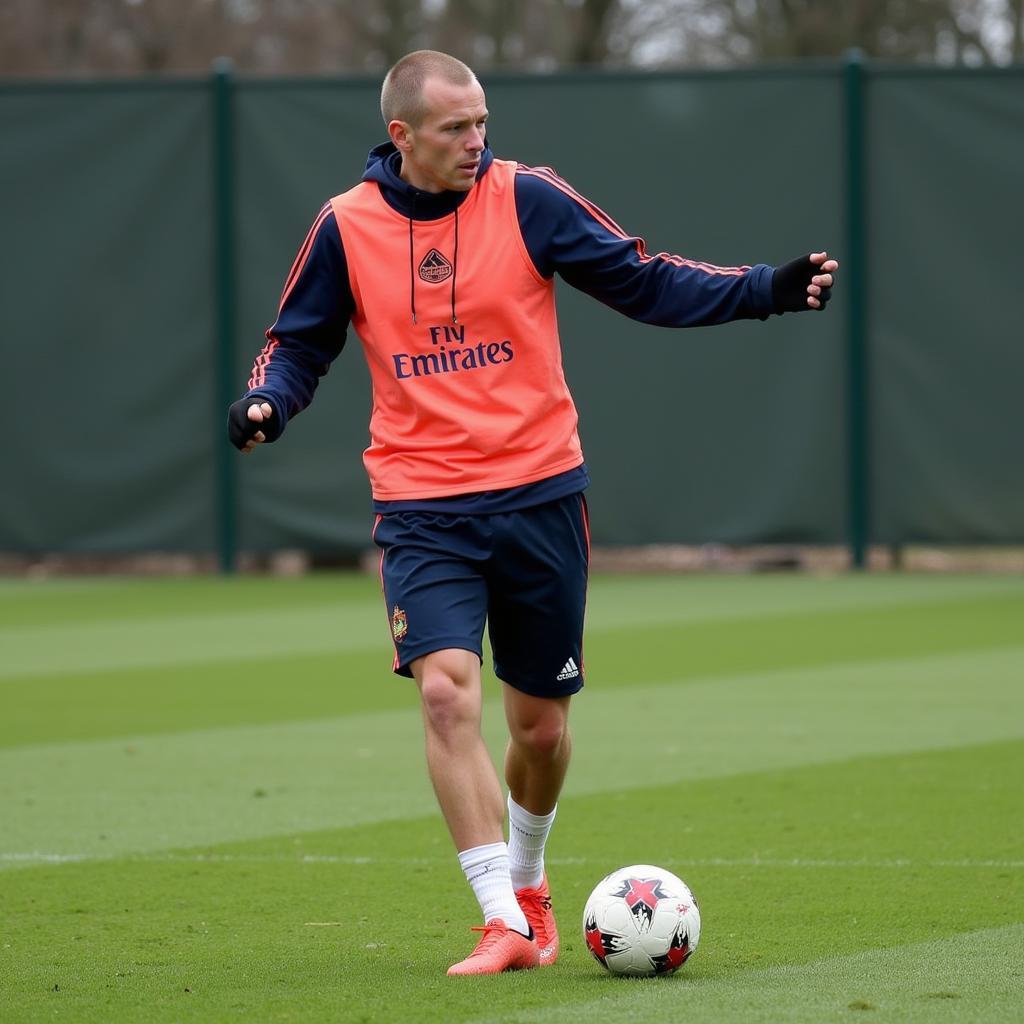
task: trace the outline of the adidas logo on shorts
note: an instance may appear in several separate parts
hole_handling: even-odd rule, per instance
[[[557,677],[557,681],[563,681],[568,679],[578,677],[581,673],[573,658],[570,657]]]

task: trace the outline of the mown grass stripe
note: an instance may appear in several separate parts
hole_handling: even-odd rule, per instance
[[[898,870],[960,869],[973,871],[979,869],[1024,870],[1024,860],[982,860],[967,858],[956,860],[900,858],[896,859],[858,859],[854,860],[794,858],[716,858],[662,858],[659,865],[673,871],[696,867],[707,868],[737,868],[846,870],[850,868],[893,871]],[[304,853],[288,856],[282,854],[166,853],[118,855],[115,859],[126,862],[150,864],[172,863],[313,864],[348,866],[378,866],[393,868],[451,865],[452,855],[430,857],[374,855],[342,855],[322,853]],[[34,851],[0,853],[0,862],[19,864],[70,864],[99,859],[83,854],[57,854]],[[589,866],[603,872],[607,866],[603,858],[547,856],[545,862],[550,867]]]
[[[182,658],[199,657],[203,644],[186,633],[174,641],[167,665],[10,677],[0,688],[0,747],[54,741],[178,731],[199,728],[303,720],[409,707],[416,697],[410,682],[391,676],[389,647],[370,642],[357,649],[311,654],[308,650],[336,642],[329,627],[321,622],[301,655],[251,652],[243,658],[215,657],[193,663],[173,664],[174,651],[183,650]],[[991,597],[969,601],[837,611],[831,608],[797,614],[775,613],[729,620],[590,629],[587,641],[590,689],[631,688],[639,681],[670,679],[677,683],[761,671],[863,663],[866,671],[879,659],[1003,648],[1019,643],[1024,601]],[[127,631],[119,642],[114,631],[107,640],[113,656],[130,662],[142,641]],[[224,639],[211,624],[206,635],[212,646],[244,644],[244,632]],[[287,643],[303,639],[302,629],[296,626]],[[146,648],[139,658],[156,658],[158,653]],[[269,639],[267,648],[277,651],[279,640]],[[487,676],[485,685],[494,693],[497,685]],[[316,626],[314,617],[303,628]]]
[[[0,578],[0,604],[3,624],[61,624],[115,617],[147,617],[167,611],[222,611],[243,600],[263,608],[290,608],[298,602],[323,605],[362,601],[380,594],[376,574],[330,572],[294,577],[237,576],[149,577],[114,576],[38,579]],[[591,591],[598,604],[606,594],[625,612],[639,605],[648,611],[687,592],[701,595],[700,606],[725,611],[737,604],[748,611],[781,603],[794,609],[806,606],[808,592],[816,593],[818,601],[847,607],[850,601],[874,604],[880,600],[917,601],[1020,592],[1023,584],[1016,574],[914,574],[818,575],[803,573],[779,574],[593,574]]]
[[[0,622],[0,679],[26,679],[56,673],[78,673],[330,653],[387,649],[388,637],[377,585],[356,576],[338,584],[347,601],[331,600],[323,579],[307,592],[290,583],[296,600],[286,604],[274,589],[270,600],[254,589],[254,581],[242,580],[234,587],[224,582],[194,588],[203,599],[191,614],[181,614],[181,603],[168,605],[165,592],[127,587],[118,604],[109,601],[103,618],[63,621],[58,617],[25,622],[17,618],[18,609],[6,610]],[[950,604],[968,612],[975,603],[999,612],[1024,601],[1024,585],[1012,579],[960,580],[875,579],[869,585],[848,579],[716,580],[673,577],[642,581],[595,579],[588,602],[588,631],[640,629],[662,631],[675,626],[752,621],[835,615],[859,611],[867,613],[863,628],[873,628],[888,607],[924,619]],[[986,636],[996,635],[1002,619],[989,624]],[[979,608],[983,631],[988,614]]]
[[[413,709],[286,725],[198,731],[128,740],[45,745],[0,751],[0,797],[3,801],[2,849],[102,855],[154,850],[417,816],[434,804],[423,766],[420,713]],[[574,704],[575,755],[565,795],[610,792],[648,784],[716,777],[874,755],[1020,738],[1024,733],[1024,692],[1014,681],[1022,677],[1024,650],[1016,649],[777,673],[761,673],[676,686],[670,683],[591,692]],[[499,707],[489,702],[485,719],[487,738],[497,756],[506,733]]]

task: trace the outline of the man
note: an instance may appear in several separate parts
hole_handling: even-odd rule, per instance
[[[377,515],[373,535],[381,550],[381,576],[395,649],[394,671],[415,678],[422,702],[428,771],[465,874],[482,908],[484,933],[470,956],[448,969],[450,975],[491,973],[554,964],[560,947],[544,864],[544,849],[570,758],[569,704],[583,684],[582,634],[590,541],[583,491],[589,482],[576,429],[577,416],[563,376],[554,303],[554,273],[635,320],[681,327],[825,307],[838,263],[820,251],[782,266],[720,267],[663,253],[655,255],[548,168],[532,168],[494,158],[486,142],[487,109],[483,90],[469,67],[446,54],[419,50],[398,61],[384,80],[381,106],[390,141],[372,151],[361,183],[324,205],[288,274],[277,319],[254,366],[247,393],[229,409],[229,437],[244,453],[279,437],[289,419],[309,404],[319,378],[341,350],[350,323],[362,342],[374,386],[370,445],[364,456]],[[509,828],[506,844],[501,786],[481,735],[481,643],[486,620],[510,734],[504,762]]]

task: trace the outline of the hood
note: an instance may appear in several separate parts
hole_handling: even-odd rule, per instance
[[[417,269],[414,258],[414,222],[436,220],[455,212],[450,297],[452,323],[457,323],[456,288],[458,274],[459,208],[469,192],[449,190],[438,193],[424,192],[412,186],[400,177],[401,157],[393,143],[387,142],[376,147],[370,152],[362,180],[377,182],[385,201],[394,209],[409,220],[409,296],[411,321],[417,324],[416,303],[416,283]],[[488,171],[494,156],[485,141],[477,177],[478,181]]]
[[[401,157],[393,143],[387,141],[370,151],[362,181],[376,181],[380,186],[382,194],[388,204],[404,216],[417,220],[436,220],[453,212],[464,200],[469,193],[460,191],[446,191],[439,193],[424,192],[407,183],[400,177]],[[493,153],[485,143],[477,176],[478,181],[488,170],[493,160]]]

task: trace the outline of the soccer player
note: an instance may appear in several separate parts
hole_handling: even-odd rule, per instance
[[[421,699],[428,771],[465,875],[479,902],[484,922],[477,946],[449,975],[486,974],[554,964],[560,946],[544,864],[544,849],[570,758],[569,705],[584,680],[582,634],[590,546],[584,491],[589,482],[577,430],[577,414],[563,375],[554,296],[554,274],[633,319],[664,326],[706,325],[825,308],[839,263],[821,251],[784,264],[724,267],[647,249],[553,171],[495,158],[488,145],[486,96],[470,67],[443,53],[419,50],[397,61],[384,80],[380,105],[390,141],[372,150],[361,182],[324,204],[287,276],[278,314],[242,398],[229,408],[229,438],[243,453],[279,438],[289,420],[307,406],[352,326],[361,341],[372,379],[371,442],[364,455],[376,514],[372,537],[381,550],[381,577],[394,646],[394,672],[415,679]],[[510,733],[504,760],[508,821],[506,842],[501,784],[481,736],[481,656],[486,623]]]

